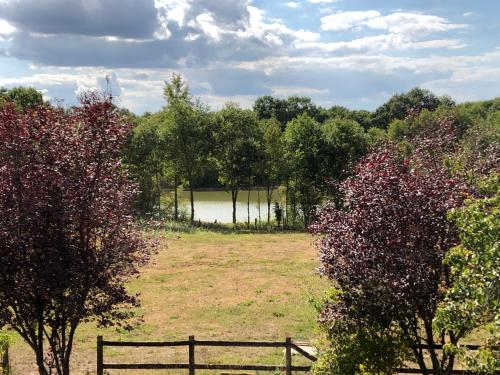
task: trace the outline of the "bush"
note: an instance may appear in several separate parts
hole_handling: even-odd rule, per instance
[[[396,369],[402,367],[404,361],[411,358],[411,353],[407,344],[401,339],[402,335],[398,333],[396,327],[385,328],[366,324],[360,324],[350,319],[339,317],[333,321],[329,320],[327,311],[334,305],[338,303],[338,298],[341,292],[332,288],[332,293],[321,310],[323,311],[321,327],[325,332],[327,337],[325,341],[320,343],[318,362],[314,363],[313,371],[315,375],[368,375],[391,374],[396,373]]]

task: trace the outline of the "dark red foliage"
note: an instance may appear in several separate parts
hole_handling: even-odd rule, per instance
[[[137,298],[127,293],[123,283],[137,273],[137,267],[148,260],[150,249],[134,229],[130,212],[130,205],[135,189],[121,164],[120,151],[132,127],[119,117],[110,97],[89,94],[81,98],[81,105],[68,112],[50,107],[38,107],[22,113],[9,104],[0,108],[0,323],[6,324],[18,332],[35,351],[38,369],[41,374],[51,373],[53,367],[59,374],[68,374],[70,354],[77,324],[96,318],[102,324],[116,323],[130,314],[122,308],[137,306]],[[50,345],[47,351],[43,348],[44,341]]]
[[[314,233],[322,237],[316,242],[320,252],[323,274],[332,280],[342,291],[338,303],[327,306],[322,319],[349,318],[364,324],[386,327],[398,326],[408,340],[418,344],[423,341],[430,343],[443,333],[437,335],[432,332],[432,318],[445,289],[450,283],[447,269],[442,263],[443,255],[458,242],[457,231],[446,218],[447,211],[461,205],[467,191],[463,181],[453,177],[443,165],[444,152],[453,149],[454,139],[448,121],[444,120],[439,130],[431,135],[426,134],[414,142],[411,154],[405,157],[395,145],[389,145],[372,152],[359,162],[354,171],[354,175],[340,186],[345,197],[344,207],[340,209],[329,203],[318,212],[317,221],[311,228]]]

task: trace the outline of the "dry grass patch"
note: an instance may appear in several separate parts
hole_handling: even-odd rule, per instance
[[[311,295],[320,295],[327,284],[314,273],[318,263],[311,236],[303,233],[269,234],[224,234],[200,231],[191,234],[165,235],[154,263],[143,270],[141,276],[130,284],[131,291],[141,293],[142,305],[140,313],[144,315],[144,323],[131,333],[114,329],[97,330],[91,325],[82,326],[78,332],[72,363],[75,374],[93,373],[95,369],[95,339],[97,334],[103,334],[106,339],[123,340],[184,340],[193,333],[199,339],[262,340],[283,340],[288,335],[301,342],[313,339],[316,313],[309,302]],[[215,363],[258,363],[279,364],[282,358],[281,350],[224,350],[201,348],[197,353],[197,360]],[[187,362],[187,349],[172,350],[112,348],[105,351],[109,362]],[[32,356],[25,344],[17,339],[11,351],[14,374],[35,374]],[[114,371],[110,374],[140,374],[136,371]],[[170,372],[151,371],[147,374],[166,374]]]

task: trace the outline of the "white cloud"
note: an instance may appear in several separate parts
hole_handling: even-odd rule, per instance
[[[242,62],[231,64],[232,67],[250,70],[264,70],[270,75],[279,70],[300,69],[305,66],[309,66],[315,69],[338,69],[363,72],[370,71],[379,74],[391,74],[397,71],[405,71],[417,74],[440,73],[446,73],[451,75],[455,72],[463,72],[464,68],[471,67],[477,71],[483,69],[500,66],[500,49],[480,55],[474,56],[466,55],[448,56],[408,57],[382,55],[384,54],[368,55],[361,54],[355,55],[325,57],[317,56],[277,57],[272,57],[253,62]]]
[[[212,14],[208,13],[203,13],[199,15],[193,20],[189,21],[188,26],[199,28],[203,33],[211,38],[216,41],[220,41],[221,33],[224,31],[218,27]]]
[[[282,36],[287,36],[292,37],[301,41],[305,41],[309,42],[318,40],[321,36],[317,33],[301,29],[297,30],[290,29],[281,22],[277,20],[271,23],[265,21],[264,11],[253,6],[248,6],[248,10],[250,15],[248,27],[244,30],[238,30],[236,34],[240,37],[255,37],[265,42],[266,44],[271,45],[280,46],[284,44]]]
[[[285,86],[276,86],[272,88],[272,95],[280,97],[286,97],[294,95],[304,96],[319,95],[327,95],[330,91],[327,89],[321,89],[309,87]]]
[[[457,29],[462,29],[468,26],[461,24],[454,24],[441,17],[417,13],[395,12],[385,16],[374,10],[362,11],[340,12],[320,18],[322,30],[333,31],[356,30],[364,28],[387,31],[387,34],[365,37],[352,40],[327,43],[297,43],[297,48],[316,48],[320,51],[327,52],[332,52],[345,50],[364,51],[405,50],[416,49],[434,49],[438,48],[453,49],[464,48],[465,44],[458,40],[446,38],[423,40],[423,38],[433,33],[444,32]]]
[[[326,8],[320,8],[319,11],[321,14],[330,14],[335,12],[335,9],[331,7],[324,7]]]
[[[421,35],[427,35],[434,32],[442,32],[457,29],[462,29],[466,27],[466,25],[460,24],[453,24],[441,17],[430,15],[415,13],[397,12],[384,16],[379,16],[367,19],[362,25],[373,29],[387,30],[392,33],[416,36]]]
[[[300,7],[300,3],[298,2],[290,1],[292,2],[287,2],[286,5],[291,8],[298,8]]]
[[[455,49],[466,47],[461,41],[454,39],[445,39],[422,41],[411,41],[398,34],[385,34],[380,35],[356,39],[349,41],[332,42],[328,43],[316,42],[308,42],[296,43],[296,47],[300,49],[316,49],[325,52],[347,51],[347,50],[359,52],[394,50],[425,49],[434,49],[438,48]]]
[[[366,11],[353,11],[341,12],[326,16],[321,18],[321,29],[328,31],[334,31],[347,30],[362,24],[362,22],[380,16],[380,12],[373,10]]]
[[[159,11],[158,13],[158,17],[162,24],[165,29],[168,22],[176,22],[179,26],[183,26],[186,13],[189,8],[189,4],[187,0],[154,0],[155,6]]]
[[[8,22],[4,20],[0,19],[0,35],[8,35],[14,33],[16,30],[16,28]]]
[[[321,18],[321,29],[328,31],[338,31],[364,27],[373,29],[389,31],[389,33],[411,35],[427,35],[434,32],[440,32],[458,29],[463,29],[467,25],[459,24],[453,24],[444,18],[436,16],[417,13],[403,12],[395,12],[388,15],[384,16],[379,12],[374,10],[356,11],[340,12],[330,15]]]
[[[338,0],[308,0],[308,2],[315,4],[331,4],[337,1]]]

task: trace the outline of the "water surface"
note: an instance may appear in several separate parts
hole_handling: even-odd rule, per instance
[[[194,191],[195,220],[200,220],[204,222],[232,223],[232,207],[231,194],[223,190],[215,190],[205,191]],[[267,222],[267,213],[266,190],[250,190],[250,220],[253,224],[255,219],[259,220],[259,199],[260,201],[260,218],[262,222]],[[247,222],[247,208],[248,190],[240,190],[238,194],[236,208],[236,218],[238,222]],[[180,203],[189,215],[190,211],[189,191],[180,191],[179,194]],[[276,189],[273,193],[273,202],[271,206],[271,219],[274,219],[273,205],[275,201],[283,201],[285,197],[280,197]]]

